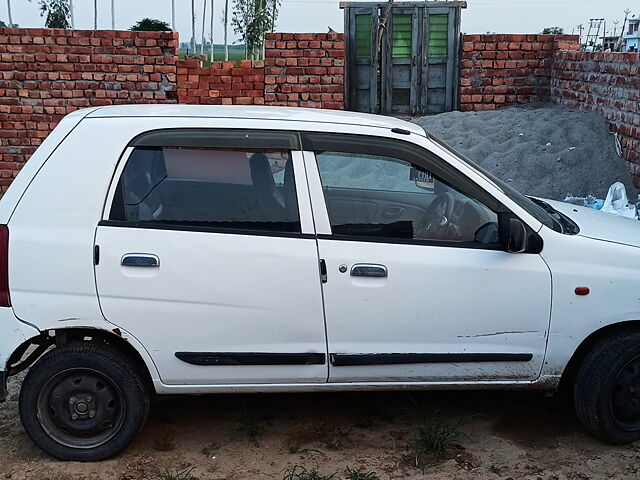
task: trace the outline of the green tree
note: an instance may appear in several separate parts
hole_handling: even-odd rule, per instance
[[[557,27],[547,27],[543,29],[542,34],[557,34],[561,35],[564,34],[564,29],[556,26]]]
[[[264,34],[274,29],[282,0],[234,0],[234,8],[232,22],[235,33],[239,35],[241,41],[245,43],[247,48],[247,57],[254,59],[261,58],[263,49]]]
[[[39,0],[38,4],[40,9],[41,16],[46,17],[45,22],[45,26],[48,28],[59,28],[66,29],[71,28],[70,19],[71,12],[70,11],[69,0]]]
[[[0,20],[0,28],[5,28],[8,26],[5,24],[6,23]]]
[[[148,18],[144,18],[139,21],[128,30],[133,31],[172,31],[168,23],[160,20],[152,19]]]

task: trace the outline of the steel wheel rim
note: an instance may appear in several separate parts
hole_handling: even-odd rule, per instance
[[[612,415],[617,425],[622,429],[628,431],[636,431],[640,430],[640,356],[637,356],[630,361],[619,371],[614,383],[610,401]]]
[[[48,379],[40,391],[37,400],[37,416],[40,424],[49,437],[60,444],[71,448],[86,449],[96,448],[110,441],[121,429],[124,423],[126,408],[124,397],[119,387],[108,375],[90,368],[72,368],[63,371]]]

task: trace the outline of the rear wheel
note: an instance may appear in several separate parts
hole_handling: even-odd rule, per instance
[[[625,444],[640,440],[640,332],[627,332],[609,336],[600,341],[587,357],[578,374],[574,389],[574,402],[578,418],[589,431],[603,441],[614,444]]]
[[[113,456],[125,449],[133,440],[144,425],[149,405],[148,394],[139,374],[128,362],[115,352],[105,347],[88,344],[72,344],[49,351],[32,368],[23,383],[20,395],[20,416],[25,429],[34,442],[46,452],[60,460],[87,461],[102,460]]]

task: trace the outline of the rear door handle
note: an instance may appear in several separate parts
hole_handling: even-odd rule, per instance
[[[352,266],[351,271],[351,276],[356,277],[365,277],[384,278],[388,276],[387,268],[383,265],[371,264],[357,264]]]
[[[153,254],[146,254],[130,253],[123,256],[121,260],[121,265],[128,267],[159,267],[160,264],[159,257]]]

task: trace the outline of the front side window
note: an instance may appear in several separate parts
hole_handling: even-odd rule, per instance
[[[383,154],[348,152],[328,149],[315,151],[333,235],[447,242],[454,244],[499,245],[498,215],[479,200],[455,187],[427,169],[395,156]]]
[[[497,177],[493,174],[453,148],[435,136],[429,134],[429,139],[436,143],[445,150],[464,162],[484,176],[513,201],[542,224],[559,232],[563,233],[563,226],[542,206],[528,198],[516,190],[510,185]],[[572,227],[568,230],[572,231]]]
[[[300,225],[291,157],[289,150],[248,148],[182,147],[173,145],[165,147],[144,146],[135,147],[126,165],[119,183],[109,220],[149,226],[168,226],[203,227],[290,232],[300,232]]]

